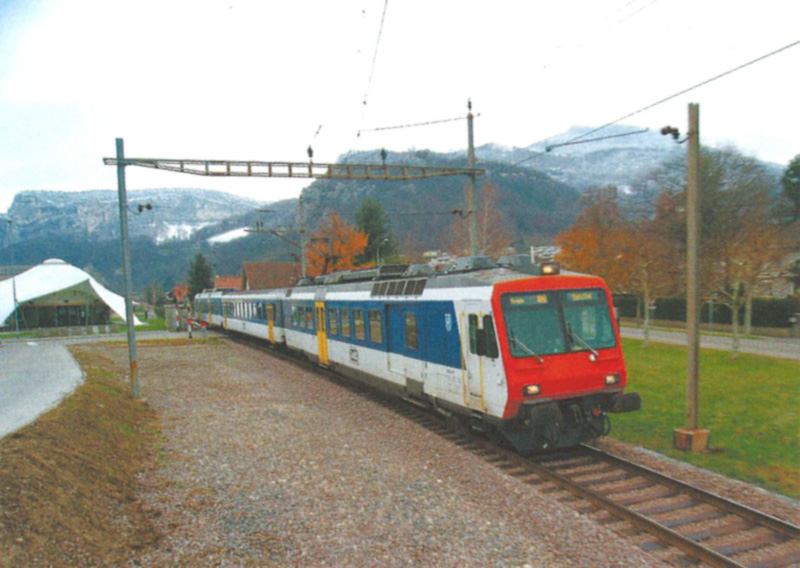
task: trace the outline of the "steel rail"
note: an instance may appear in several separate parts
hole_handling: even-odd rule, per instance
[[[755,524],[766,527],[784,536],[794,539],[800,539],[800,527],[789,522],[728,499],[710,491],[701,489],[657,471],[584,444],[578,447],[584,452],[622,468],[634,474],[648,478],[660,484],[678,489],[682,492],[690,495],[696,499],[743,518]]]
[[[738,562],[696,542],[661,524],[624,506],[618,504],[606,497],[597,493],[585,486],[549,469],[545,466],[488,442],[481,440],[475,441],[484,447],[498,453],[515,465],[527,469],[567,490],[574,495],[587,500],[616,516],[630,522],[635,526],[644,530],[663,541],[681,550],[689,555],[717,568],[747,568]]]

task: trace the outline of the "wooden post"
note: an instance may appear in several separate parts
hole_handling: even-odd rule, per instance
[[[465,192],[465,197],[468,220],[470,247],[470,253],[473,257],[479,255],[477,231],[478,227],[477,222],[477,213],[475,204],[476,200],[475,196],[476,190],[476,177],[474,172],[468,174]],[[473,115],[471,111],[471,101],[469,101],[467,118],[468,130],[467,168],[474,170],[475,166],[474,135],[473,122]]]
[[[699,328],[699,232],[700,228],[699,197],[700,142],[699,137],[699,105],[695,103],[689,104],[688,163],[686,201],[687,223],[687,330],[686,334],[687,346],[687,378],[686,423],[684,428],[675,429],[673,441],[676,447],[697,452],[706,450],[709,431],[698,428]]]

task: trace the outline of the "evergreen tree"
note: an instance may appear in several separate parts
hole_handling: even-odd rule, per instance
[[[354,214],[356,228],[367,235],[368,241],[363,251],[356,259],[359,264],[365,264],[377,262],[377,256],[379,251],[382,263],[387,259],[396,255],[398,247],[391,235],[383,208],[379,200],[366,196]]]
[[[793,220],[800,220],[800,155],[796,155],[790,162],[781,179],[784,196],[788,198],[794,204]]]
[[[201,252],[197,252],[189,267],[188,277],[189,293],[190,301],[193,301],[195,295],[205,289],[213,287],[213,274],[211,266],[207,262],[205,257]]]

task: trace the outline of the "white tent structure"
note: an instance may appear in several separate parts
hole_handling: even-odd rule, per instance
[[[98,299],[125,321],[125,301],[123,297],[106,289],[87,273],[59,259],[50,259],[14,277],[0,282],[0,326],[18,308],[22,308],[24,304],[32,302],[39,304],[43,303],[53,305],[62,303],[67,304],[73,301],[77,304],[87,298]],[[140,321],[134,315],[134,324],[139,325]]]

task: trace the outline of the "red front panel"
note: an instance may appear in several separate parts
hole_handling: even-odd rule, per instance
[[[568,398],[588,394],[622,390],[626,383],[626,375],[619,338],[619,333],[613,313],[611,296],[603,280],[597,277],[581,275],[554,275],[530,277],[496,283],[492,298],[493,312],[501,316],[496,318],[498,340],[508,386],[508,400],[503,414],[503,418],[513,418],[523,402],[545,398],[552,399]],[[614,335],[614,346],[596,349],[597,357],[588,348],[564,353],[545,354],[515,357],[510,350],[501,298],[504,294],[516,292],[559,290],[578,290],[588,288],[601,288],[605,294]],[[542,390],[537,396],[527,397],[522,396],[523,385],[538,384]],[[620,377],[619,383],[610,387],[605,384],[604,377],[610,373],[618,373]]]

